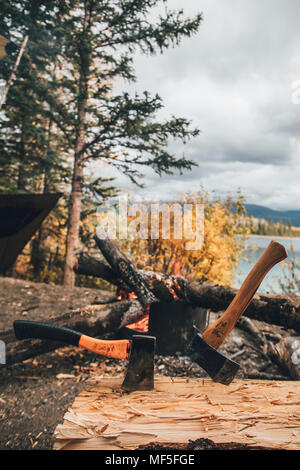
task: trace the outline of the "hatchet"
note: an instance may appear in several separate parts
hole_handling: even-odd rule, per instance
[[[262,281],[266,275],[274,265],[288,257],[285,247],[277,242],[271,241],[269,245],[252,269],[248,275],[231,303],[222,316],[207,328],[202,335],[197,331],[187,351],[191,358],[203,368],[215,382],[219,382],[228,386],[232,381],[240,367],[238,364],[217,351],[237,322],[249,304]]]
[[[30,338],[47,339],[63,342],[67,344],[78,346],[104,356],[119,359],[129,359],[128,366],[122,386],[123,389],[128,391],[139,390],[152,390],[154,387],[154,358],[156,339],[155,337],[143,335],[135,335],[129,340],[103,340],[94,338],[80,333],[74,330],[68,328],[40,322],[18,320],[14,322],[14,329],[16,338],[21,340]]]

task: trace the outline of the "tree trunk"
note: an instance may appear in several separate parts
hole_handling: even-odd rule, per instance
[[[177,452],[193,450],[192,455],[196,453],[200,460],[203,454],[197,454],[197,449],[249,449],[299,450],[300,402],[300,383],[241,380],[237,380],[227,387],[203,378],[165,377],[155,375],[155,390],[125,394],[120,389],[123,378],[96,376],[90,379],[88,386],[76,398],[72,406],[65,415],[63,424],[59,424],[55,431],[56,439],[54,449],[75,450],[101,450],[124,451],[133,456],[134,449],[146,449],[156,457],[157,448],[174,457]],[[249,454],[245,454],[246,460]]]
[[[45,256],[45,253],[41,246],[43,235],[44,230],[42,226],[41,227],[31,242],[30,261],[33,267],[33,274],[36,279],[39,275],[42,269]]]
[[[76,135],[74,162],[72,183],[71,202],[70,200],[68,226],[66,242],[66,249],[64,273],[64,287],[73,287],[75,284],[75,276],[74,267],[76,260],[75,254],[78,245],[79,237],[82,192],[84,157],[83,149],[85,142],[86,111],[88,100],[88,80],[90,56],[90,51],[86,45],[86,38],[79,41],[78,50],[81,60],[79,83],[78,116],[78,125]],[[85,15],[83,27],[83,34],[85,35],[90,27],[90,11],[86,2],[85,4]]]
[[[81,132],[77,138],[74,167],[73,171],[72,190],[69,212],[68,228],[66,242],[66,249],[64,273],[64,287],[73,287],[75,284],[75,274],[73,268],[75,264],[76,260],[75,254],[79,239],[80,216],[81,212],[82,183],[83,171],[83,165],[79,156],[78,158],[78,153],[82,148],[82,140],[80,137]]]
[[[25,155],[25,135],[24,137],[25,131],[25,124],[26,116],[24,115],[23,117],[22,124],[20,140],[20,144],[19,163],[18,170],[17,189],[20,190],[25,190],[26,186],[26,178],[24,169]]]
[[[41,226],[34,238],[32,239],[31,246],[30,261],[33,266],[33,274],[37,280],[43,268],[46,264],[47,252],[48,252],[47,248],[44,243],[47,236],[47,233],[45,221],[44,221]],[[49,168],[45,168],[43,172],[42,185],[41,190],[43,194],[47,194],[53,192],[57,192],[57,189],[54,184],[51,184],[51,171]],[[53,122],[50,118],[48,123],[47,140],[47,152],[49,152],[51,148],[51,144],[53,137],[52,129],[53,127]],[[51,256],[47,259],[50,260]]]
[[[17,58],[12,70],[9,78],[6,84],[3,96],[1,97],[0,104],[0,110],[2,106],[5,103],[8,92],[12,83],[14,79],[21,59],[25,49],[29,36],[25,35],[22,42]]]

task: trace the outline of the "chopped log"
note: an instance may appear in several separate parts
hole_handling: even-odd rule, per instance
[[[279,343],[275,344],[269,342],[268,347],[267,354],[278,366],[287,376],[295,380],[300,380],[300,338],[292,337],[288,337],[282,339]]]
[[[91,336],[102,336],[109,333],[114,333],[125,326],[141,319],[145,314],[144,308],[141,305],[138,300],[127,300],[108,304],[98,305],[91,305],[84,308],[73,311],[57,318],[52,319],[47,323],[52,323],[60,326],[64,326],[78,331]],[[6,365],[11,365],[56,349],[66,344],[45,340],[16,340],[13,330],[0,333],[0,338],[6,345]]]
[[[251,341],[259,348],[257,349],[261,350],[265,355],[268,347],[267,344],[267,340],[263,332],[259,329],[255,323],[248,318],[244,317],[241,317],[236,325],[237,328],[241,329],[247,333],[251,336]]]
[[[243,315],[253,319],[283,327],[287,329],[293,329],[300,334],[300,296],[290,295],[276,295],[256,293]],[[238,290],[225,286],[211,285],[195,283],[190,283],[187,288],[190,301],[216,312],[223,310],[230,304]]]
[[[186,350],[195,333],[194,324],[200,332],[203,332],[207,326],[208,320],[208,314],[207,310],[192,306],[182,302],[172,302],[174,303],[159,302],[150,306],[149,319],[149,334],[156,337],[156,350],[157,354],[168,355],[172,355],[179,352],[186,354]]]
[[[222,311],[226,309],[233,299],[237,291],[231,287],[205,284],[194,282],[190,283],[184,278],[146,271],[139,271],[150,291],[152,291],[156,298],[162,301],[171,302],[176,299],[216,312]],[[262,294],[256,293],[243,315],[253,319],[280,326],[289,329],[293,329],[300,334],[300,297],[293,295],[280,295]],[[102,278],[116,285],[121,285],[121,278],[116,275],[106,275],[105,264],[98,261],[91,257],[85,257],[83,265],[80,257],[78,261],[77,272]]]
[[[123,279],[115,274],[111,268],[102,262],[86,254],[81,253],[73,270],[78,274],[89,276],[98,277],[122,289],[129,291],[132,289],[125,283]],[[147,271],[139,270],[140,275],[142,276],[148,287],[160,301],[171,302],[175,300],[174,296],[174,292],[171,291],[171,284],[170,280],[175,276],[170,277],[163,274]],[[180,279],[184,281],[181,277]]]
[[[124,284],[120,285],[121,279],[118,279],[117,277],[109,266],[84,253],[81,253],[74,267],[74,271],[78,274],[102,278],[108,282],[120,287],[124,288]]]
[[[65,414],[63,424],[59,424],[55,431],[55,442],[54,449],[79,450],[83,449],[106,450],[132,450],[152,444],[152,448],[171,442],[174,448],[187,449],[188,441],[204,438],[212,440],[216,444],[228,444],[228,448],[236,448],[237,444],[268,449],[300,449],[300,435],[298,431],[300,424],[300,383],[284,381],[278,382],[247,380],[237,380],[227,387],[207,379],[199,379],[172,378],[155,376],[155,390],[128,394],[121,391],[120,386],[123,378],[95,378],[89,381],[87,388],[77,396],[71,409]]]
[[[114,241],[107,238],[99,238],[96,233],[95,238],[96,243],[103,255],[110,265],[114,273],[125,282],[129,289],[131,291],[135,292],[142,305],[147,306],[154,302],[158,301],[157,300],[153,293],[149,289],[143,277],[133,263],[120,249]]]
[[[238,322],[237,326],[250,334],[252,340],[265,356],[268,359],[275,363],[283,374],[290,379],[296,380],[300,380],[300,338],[294,337],[289,337],[281,338],[279,342],[275,343],[267,339],[265,334],[256,326],[254,322],[247,318],[243,317]]]

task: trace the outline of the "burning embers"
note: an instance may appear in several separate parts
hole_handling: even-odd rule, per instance
[[[150,306],[146,306],[144,309],[145,311],[145,316],[138,321],[132,324],[125,326],[128,328],[137,331],[145,333],[147,333],[149,329],[149,314]],[[118,300],[122,300],[137,299],[137,295],[133,292],[129,292],[123,289],[119,289],[117,293],[117,298]]]

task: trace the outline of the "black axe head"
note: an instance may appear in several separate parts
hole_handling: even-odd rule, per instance
[[[238,371],[240,367],[239,364],[233,361],[206,343],[199,332],[197,332],[188,348],[188,353],[192,360],[202,367],[214,381],[226,385],[230,384]]]
[[[151,336],[143,335],[133,335],[131,341],[131,351],[128,366],[122,386],[123,389],[127,391],[142,390],[152,390],[154,387],[154,358],[156,342],[156,338]]]

